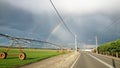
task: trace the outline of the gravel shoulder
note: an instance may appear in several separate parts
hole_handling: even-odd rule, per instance
[[[70,67],[73,63],[79,54],[78,52],[72,52],[72,53],[61,55],[53,57],[40,61],[27,65],[19,67],[20,68],[70,68]]]

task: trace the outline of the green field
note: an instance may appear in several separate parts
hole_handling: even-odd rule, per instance
[[[25,60],[21,60],[17,57],[19,56],[7,56],[7,58],[5,59],[1,59],[0,57],[0,68],[12,68],[23,65],[38,61],[48,58],[54,56],[61,54],[62,53],[59,53],[55,50],[51,50],[37,49],[23,49],[23,50],[26,54],[27,58]],[[10,49],[11,50],[7,53],[10,54],[19,54],[20,53],[18,49],[15,49],[14,48]],[[6,50],[5,48],[0,48],[0,52],[2,52]]]

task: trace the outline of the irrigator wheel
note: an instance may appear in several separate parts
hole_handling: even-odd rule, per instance
[[[19,54],[19,59],[21,60],[25,60],[26,58],[26,54],[23,52]]]
[[[5,59],[6,59],[7,55],[7,53],[6,52],[2,52],[1,54],[0,52],[0,58]]]

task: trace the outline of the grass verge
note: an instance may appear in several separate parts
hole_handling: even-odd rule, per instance
[[[23,65],[38,61],[48,58],[62,54],[60,53],[59,53],[55,50],[50,50],[36,49],[23,49],[23,50],[26,54],[27,57],[26,60],[19,60],[18,56],[10,56],[8,55],[6,59],[1,59],[0,57],[0,68],[12,68]],[[19,49],[17,49],[11,48],[11,50],[7,53],[10,54],[19,54],[19,52],[20,54]],[[5,48],[0,48],[0,52],[1,52],[5,51]]]

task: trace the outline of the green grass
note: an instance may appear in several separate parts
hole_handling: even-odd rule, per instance
[[[48,58],[54,56],[61,54],[59,53],[55,50],[48,50],[34,49],[24,49],[22,50],[26,53],[27,57],[25,60],[19,60],[18,56],[7,56],[7,58],[5,59],[1,59],[0,57],[0,68],[12,68],[26,64],[27,64],[38,61]],[[10,54],[19,54],[20,53],[18,49],[13,49],[13,48],[7,53]],[[7,49],[3,48],[0,48],[0,52],[4,51]]]

